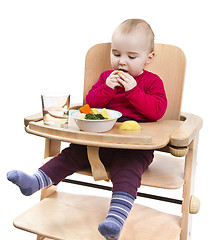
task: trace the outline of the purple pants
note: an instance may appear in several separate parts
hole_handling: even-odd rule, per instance
[[[151,163],[153,159],[153,150],[137,150],[105,148],[100,148],[99,153],[100,158],[103,163],[105,167],[109,167],[111,169],[110,173],[110,177],[113,185],[113,191],[124,191],[129,193],[136,198],[137,190],[141,184],[141,178],[143,173],[148,167]],[[48,175],[54,184],[58,184],[62,180],[68,176],[78,171],[90,168],[90,166],[87,155],[87,149],[85,145],[80,145],[70,144],[70,146],[62,150],[62,152],[41,167],[40,169]]]

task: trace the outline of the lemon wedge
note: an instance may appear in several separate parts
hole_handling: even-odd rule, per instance
[[[97,108],[92,108],[93,113],[96,114],[100,114],[99,110],[95,109]]]
[[[127,130],[132,131],[139,130],[141,129],[140,125],[135,121],[133,120],[130,120],[126,121],[120,124],[119,129],[120,130]]]
[[[105,118],[109,119],[110,118],[108,112],[106,108],[103,108],[101,111],[102,116]]]

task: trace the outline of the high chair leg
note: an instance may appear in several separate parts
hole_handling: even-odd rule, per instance
[[[183,196],[184,200],[182,206],[182,210],[181,229],[180,240],[187,240],[191,238],[191,228],[192,216],[189,212],[190,206],[190,198],[194,191],[194,182],[195,178],[196,162],[197,153],[198,139],[198,135],[196,135],[194,139],[189,146],[189,150],[186,156],[185,160],[184,179],[185,181],[183,191]]]
[[[58,140],[50,139],[46,138],[45,141],[45,145],[44,158],[56,156],[60,151],[61,143],[62,142]]]
[[[57,155],[60,151],[61,143],[61,141],[50,139],[45,138],[45,144],[44,159],[49,158],[45,161],[47,162],[49,159],[50,161],[50,157]],[[50,186],[41,190],[41,195],[40,200],[41,200],[49,196],[55,192],[57,188],[58,187],[51,185],[53,186]],[[38,235],[37,236],[37,240],[41,240],[45,239],[45,237]]]
[[[61,141],[51,139],[47,139],[46,137],[45,142],[45,147],[44,158],[46,161],[46,162],[50,160],[51,159],[50,157],[56,156],[59,152],[60,154]],[[41,190],[41,196],[40,198],[41,200],[49,196],[56,191],[57,187],[52,185],[48,187]]]
[[[46,162],[51,159],[49,158],[55,156],[59,153],[60,153],[61,141],[51,139],[47,139],[46,137],[45,142],[45,147],[44,158],[46,161]],[[52,185],[48,187],[41,190],[41,195],[40,200],[41,200],[49,196],[57,190],[57,187]]]

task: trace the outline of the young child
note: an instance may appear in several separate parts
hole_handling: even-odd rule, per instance
[[[167,105],[167,100],[162,80],[156,75],[143,69],[147,64],[151,63],[154,57],[154,35],[150,26],[146,21],[139,19],[129,19],[120,24],[113,33],[111,48],[111,63],[113,70],[106,71],[101,74],[98,81],[91,89],[86,97],[86,101],[92,108],[106,108],[120,111],[123,115],[118,121],[123,121],[131,119],[141,122],[147,122],[156,121],[164,115]],[[132,207],[137,194],[137,190],[141,184],[141,178],[143,173],[151,163],[153,159],[153,151],[149,150],[136,150],[122,149],[100,148],[99,154],[101,160],[105,166],[109,166],[111,169],[110,177],[113,185],[113,192],[109,210],[106,218],[104,222],[100,223],[98,228],[101,234],[107,239],[118,239],[120,235],[123,225]],[[80,145],[70,144],[70,146],[62,150],[60,154],[45,164],[33,175],[28,175],[22,171],[16,170],[12,171],[7,174],[8,179],[19,187],[21,191],[24,195],[30,195],[39,190],[52,184],[57,184],[66,177],[76,172],[90,167],[87,155],[86,146]]]

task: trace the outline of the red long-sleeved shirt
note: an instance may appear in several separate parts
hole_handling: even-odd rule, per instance
[[[167,100],[162,80],[155,74],[144,70],[142,74],[134,78],[138,84],[131,90],[127,91],[122,87],[117,87],[113,89],[106,85],[106,81],[107,77],[111,74],[112,70],[103,72],[100,76],[99,79],[93,86],[89,92],[86,97],[86,101],[91,107],[112,109],[121,112],[124,117],[128,117],[140,121],[145,121],[149,122],[156,121],[164,116],[167,106]]]

